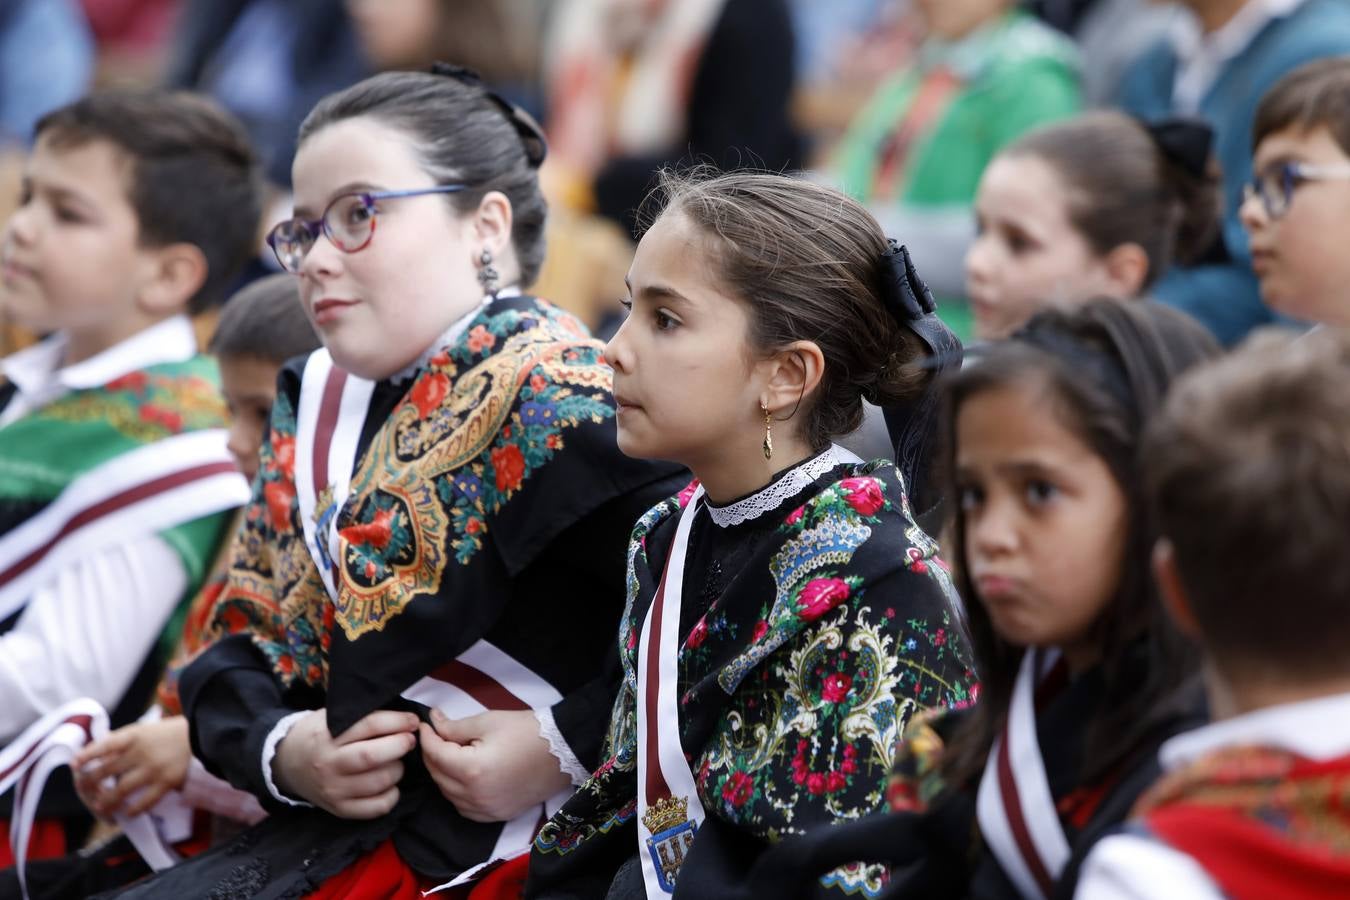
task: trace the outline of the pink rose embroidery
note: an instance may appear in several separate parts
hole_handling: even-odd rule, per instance
[[[848,599],[851,592],[848,584],[840,579],[829,578],[811,580],[803,588],[798,599],[798,613],[805,621],[813,621],[819,618]]]
[[[850,506],[862,516],[867,517],[874,515],[884,506],[886,502],[879,483],[873,478],[855,478],[842,479],[840,485]]]
[[[692,630],[687,639],[685,645],[689,649],[695,649],[703,644],[706,639],[708,632],[708,628],[705,619],[701,618]]]
[[[805,506],[803,505],[792,511],[787,517],[785,521],[787,525],[791,526],[796,524],[803,518]]]
[[[846,698],[851,688],[852,680],[850,676],[844,673],[836,673],[824,678],[821,696],[824,701],[833,704],[838,704]]]

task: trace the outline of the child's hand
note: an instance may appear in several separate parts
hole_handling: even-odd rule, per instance
[[[434,727],[423,723],[419,729],[424,762],[443,795],[468,819],[485,822],[508,821],[571,784],[539,732],[539,725],[532,711],[493,711],[453,722],[434,708],[431,717]]]
[[[87,807],[99,817],[107,819],[118,813],[133,817],[152,808],[168,792],[182,787],[191,759],[187,720],[180,715],[156,721],[136,723],[123,727],[80,751],[72,762],[76,790]]]
[[[326,710],[319,709],[297,721],[280,743],[272,764],[274,777],[282,792],[305,800],[339,817],[355,819],[377,818],[391,811],[399,798],[398,784],[403,775],[402,757],[416,746],[417,717],[410,712],[377,711],[365,716],[335,740],[327,727]]]

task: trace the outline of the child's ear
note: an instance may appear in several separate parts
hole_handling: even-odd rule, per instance
[[[1163,605],[1179,630],[1188,637],[1195,638],[1200,637],[1201,631],[1193,612],[1176,563],[1174,547],[1167,538],[1160,538],[1154,546],[1152,554],[1152,567],[1154,577],[1159,587]]]
[[[1136,297],[1141,293],[1148,276],[1149,262],[1147,253],[1138,243],[1129,242],[1117,246],[1106,254],[1104,262],[1107,279],[1113,295],[1125,299]]]
[[[795,341],[760,364],[767,367],[765,389],[764,404],[781,417],[790,413],[806,400],[818,386],[823,376],[825,363],[823,353],[817,344],[811,341]]]
[[[148,271],[138,296],[141,311],[154,316],[167,316],[186,311],[188,303],[203,285],[208,275],[209,265],[203,251],[192,243],[175,243],[149,251],[146,262]]]

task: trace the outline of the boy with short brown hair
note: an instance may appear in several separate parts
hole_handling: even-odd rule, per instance
[[[1159,752],[1165,775],[1135,808],[1134,831],[1102,841],[1086,863],[1077,896],[1091,898],[1309,898],[1350,894],[1350,811],[1343,799],[1350,770],[1350,478],[1350,336],[1328,328],[1302,337],[1277,333],[1258,335],[1238,352],[1191,373],[1178,384],[1150,433],[1143,456],[1162,538],[1155,552],[1155,574],[1176,623],[1199,641],[1208,659],[1206,674],[1213,724],[1173,738]]]

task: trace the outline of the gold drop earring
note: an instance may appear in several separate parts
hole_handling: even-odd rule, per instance
[[[772,423],[772,415],[769,409],[764,404],[760,404],[765,414],[765,434],[762,447],[764,456],[766,460],[770,460],[773,452],[772,435],[771,427]]]

